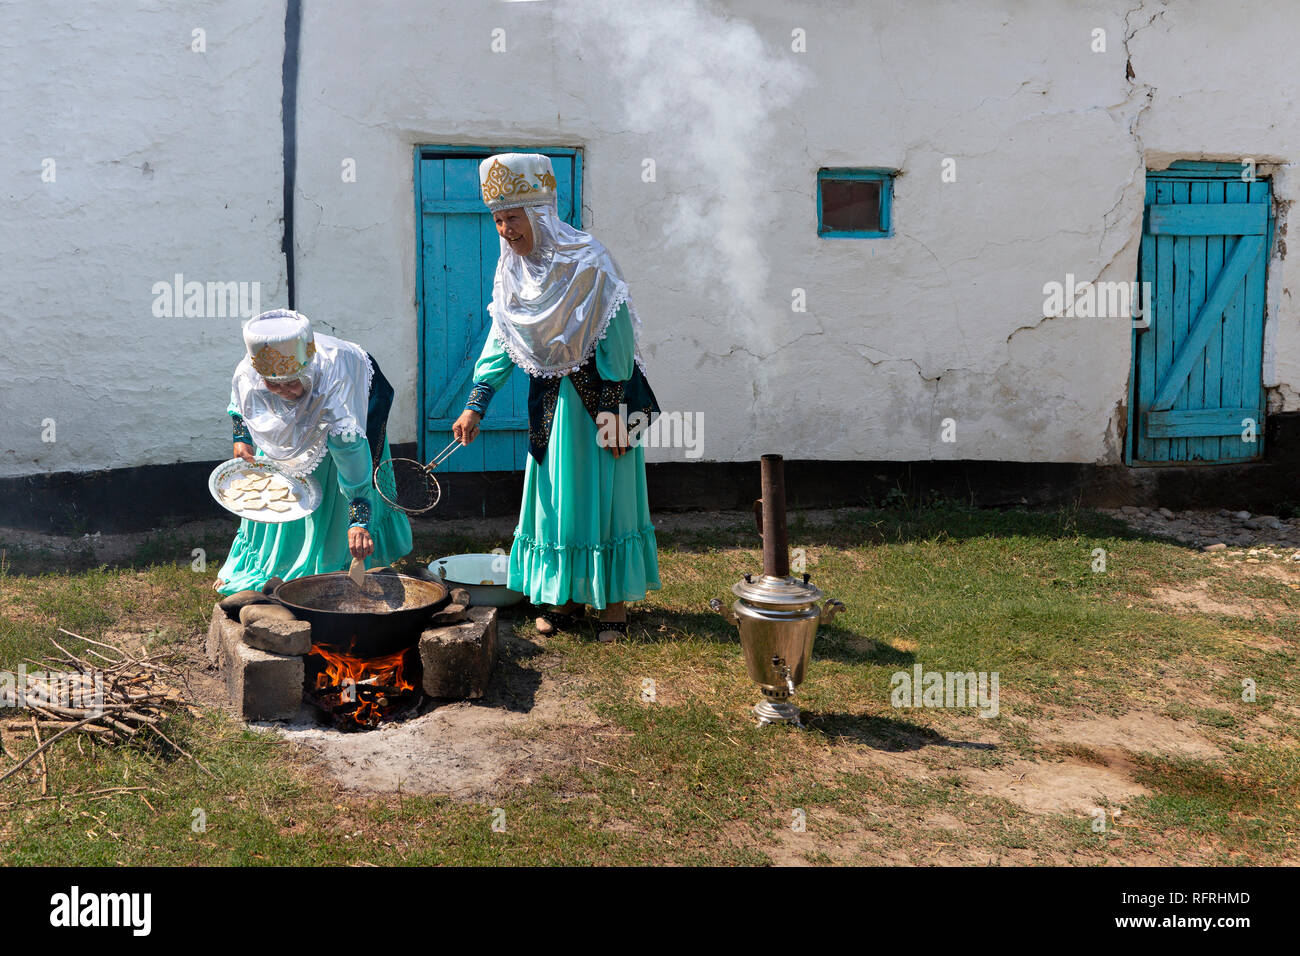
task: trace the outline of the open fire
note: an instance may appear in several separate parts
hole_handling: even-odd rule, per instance
[[[363,658],[351,654],[352,646],[346,652],[328,645],[314,644],[306,661],[308,668],[308,697],[318,707],[331,716],[335,725],[341,729],[368,729],[399,716],[416,701],[418,676],[413,673],[418,664],[414,647],[377,657]]]

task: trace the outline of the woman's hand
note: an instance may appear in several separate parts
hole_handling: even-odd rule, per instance
[[[365,528],[358,526],[348,529],[348,539],[349,551],[353,557],[363,559],[373,553],[374,549],[373,539]]]
[[[615,458],[619,458],[629,451],[631,442],[626,423],[622,417],[610,412],[601,412],[597,417],[597,442],[598,446],[609,449]]]
[[[453,435],[464,445],[469,445],[477,436],[482,416],[473,410],[465,409],[453,425]]]
[[[255,450],[253,446],[243,443],[234,443],[232,458],[241,458],[251,462],[255,462]]]

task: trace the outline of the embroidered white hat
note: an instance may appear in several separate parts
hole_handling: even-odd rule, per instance
[[[243,327],[243,337],[252,366],[264,379],[275,382],[286,381],[296,378],[310,362],[316,350],[311,324],[307,317],[294,311],[280,309],[264,312],[248,320]]]
[[[556,202],[557,186],[551,162],[546,155],[532,153],[505,153],[491,156],[481,162],[479,172],[482,198],[491,211]]]

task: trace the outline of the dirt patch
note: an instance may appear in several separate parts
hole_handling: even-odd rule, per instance
[[[1237,561],[1232,563],[1233,569],[1247,575],[1266,578],[1282,582],[1293,589],[1300,589],[1300,562],[1289,561],[1265,563],[1258,562]]]
[[[906,864],[909,858],[903,848],[886,846],[882,835],[865,828],[861,823],[825,807],[818,807],[807,814],[802,830],[796,831],[788,823],[777,831],[774,842],[762,844],[760,848],[778,866],[807,866],[830,863],[844,865],[862,861],[864,856],[875,862]],[[738,828],[732,839],[752,845],[755,841],[748,828]]]
[[[306,709],[295,721],[258,724],[314,753],[323,771],[343,789],[353,791],[441,794],[469,800],[486,799],[516,786],[527,785],[542,775],[578,766],[582,759],[582,741],[590,739],[590,730],[601,724],[579,700],[574,687],[558,670],[558,662],[544,669],[534,666],[545,653],[537,644],[516,637],[509,622],[501,621],[501,653],[489,692],[482,700],[441,704],[414,718],[365,732],[343,733],[321,726]]]
[[[1157,587],[1151,592],[1154,599],[1159,603],[1181,612],[1213,614],[1250,618],[1263,614],[1268,608],[1264,602],[1245,603],[1223,602],[1210,597],[1203,583],[1190,588]]]
[[[1150,795],[1150,790],[1129,779],[1120,769],[1083,762],[1045,762],[1017,761],[1009,765],[993,769],[966,771],[963,775],[972,791],[978,795],[1004,798],[1033,813],[1089,814],[1101,806],[1118,806],[1135,797]]]
[[[1119,749],[1135,753],[1152,753],[1200,759],[1222,756],[1221,751],[1195,731],[1189,724],[1149,712],[1133,711],[1118,717],[1096,716],[1084,719],[1054,721],[1038,729],[1034,736],[1038,740],[1075,745],[1102,752]]]
[[[1132,778],[1137,770],[1134,754],[1151,753],[1195,759],[1209,759],[1221,756],[1222,752],[1185,723],[1144,711],[1133,711],[1117,717],[1105,716],[1057,720],[1038,726],[1032,737],[1067,757],[1063,760],[1043,761],[1017,761],[999,768],[960,771],[975,793],[1004,798],[1033,813],[1090,814],[1102,806],[1119,806],[1137,797],[1150,795],[1150,791]]]

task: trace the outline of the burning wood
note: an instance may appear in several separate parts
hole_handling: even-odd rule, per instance
[[[319,657],[324,666],[311,683],[308,696],[319,708],[329,714],[340,729],[357,729],[374,727],[393,716],[413,701],[416,686],[406,675],[410,648],[379,657],[362,658],[329,645],[313,645],[308,657]]]

